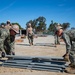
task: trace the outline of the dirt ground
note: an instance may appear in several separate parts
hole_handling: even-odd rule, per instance
[[[62,43],[56,47],[54,45],[54,37],[52,36],[48,36],[46,37],[42,37],[34,38],[34,45],[33,46],[29,46],[28,39],[27,38],[22,40],[24,41],[22,42],[16,42],[15,45],[15,51],[16,55],[25,56],[60,56],[60,57],[64,55],[66,49],[65,46],[64,42],[60,42]],[[15,68],[5,67],[0,67],[0,75],[73,75],[75,74],[61,73],[56,72],[42,71],[33,70],[23,69]],[[43,43],[48,44],[48,46],[46,45],[37,45],[40,44],[45,44]]]

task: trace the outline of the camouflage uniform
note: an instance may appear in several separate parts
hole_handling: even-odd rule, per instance
[[[55,40],[55,45],[60,44],[60,37],[57,35],[54,36]]]
[[[72,45],[72,50],[71,50],[69,55],[69,59],[71,63],[69,65],[65,70],[65,72],[72,74],[75,74],[75,41]]]
[[[72,64],[74,68],[75,66],[75,43],[73,43],[72,48],[72,50],[70,52],[69,57],[71,64],[71,66]]]
[[[10,33],[10,30],[6,28],[0,28],[0,51],[4,53],[5,53],[4,55],[4,57],[6,53],[7,55],[15,55],[14,48],[15,38],[15,34],[13,37]]]
[[[6,51],[5,51],[6,47],[9,48],[10,50],[10,34],[8,30],[3,28],[1,28],[0,31],[0,51],[4,52],[7,54],[8,54],[6,49]],[[9,47],[7,47],[7,46],[8,46]]]
[[[33,45],[33,34],[34,36],[32,25],[31,27],[31,23],[29,23],[27,29],[27,34],[28,40],[30,45]]]
[[[63,38],[66,44],[66,54],[68,54],[70,58],[69,61],[70,59],[70,61],[75,63],[75,50],[74,52],[75,47],[73,43],[74,41],[75,43],[75,30],[67,30],[69,31],[64,31],[62,34],[62,38]]]
[[[33,46],[33,32],[32,34],[28,33],[28,38],[30,45],[32,43]]]
[[[12,55],[14,55],[15,54],[14,49],[15,40],[15,36],[12,36],[11,33],[11,26],[12,26],[8,20],[7,23],[5,27],[5,29],[7,29],[10,33],[10,49],[8,46],[6,41],[6,45],[5,49],[7,52],[7,54]]]

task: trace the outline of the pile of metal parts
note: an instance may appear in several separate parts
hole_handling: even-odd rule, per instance
[[[44,71],[53,71],[53,72],[64,72],[64,71],[67,66],[65,61],[64,61],[63,57],[43,57],[43,56],[40,57],[40,56],[36,56],[35,58],[33,55],[31,58],[30,56],[10,56],[10,55],[5,56],[8,58],[8,60],[5,60],[1,62],[3,62],[1,66],[3,66],[3,67],[24,68],[24,69],[30,69],[30,70],[44,70]],[[1,60],[0,61],[1,61]]]

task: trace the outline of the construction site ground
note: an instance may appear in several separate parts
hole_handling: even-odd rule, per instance
[[[16,37],[16,40],[19,40],[15,42],[15,51],[16,55],[23,56],[45,56],[43,57],[48,56],[54,56],[52,57],[56,56],[54,57],[59,56],[60,57],[64,55],[66,50],[65,45],[65,43],[64,42],[60,40],[61,42],[61,44],[56,47],[54,45],[54,36],[49,36],[45,37],[40,37],[34,38],[34,45],[32,46],[29,45],[28,40],[29,39],[25,38],[20,39],[20,37]],[[24,69],[16,68],[4,67],[0,67],[0,75],[75,75],[73,74],[64,73],[58,72],[42,71],[34,70]],[[45,44],[47,45],[42,45]],[[38,45],[39,44],[41,45]]]

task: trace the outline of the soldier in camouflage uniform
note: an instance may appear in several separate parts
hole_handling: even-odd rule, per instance
[[[55,34],[54,32],[55,43],[56,47],[58,45],[60,45],[60,38],[57,34],[58,28],[60,25],[61,24],[57,24],[55,27]]]
[[[4,26],[5,29],[10,30],[11,26],[10,20],[9,19],[6,23],[5,28]]]
[[[5,45],[6,41],[8,46],[10,49],[10,35],[9,31],[3,28],[0,28],[0,50],[2,53],[2,57],[4,57],[6,52],[4,46],[5,48],[6,43]]]
[[[31,23],[29,23],[28,26],[27,30],[27,34],[30,46],[33,45],[33,28],[31,27]]]
[[[2,52],[2,57],[5,57],[6,53],[8,55],[15,55],[14,49],[15,37],[16,33],[19,33],[19,26],[18,25],[14,25],[10,26],[9,25],[5,26],[5,27],[0,29],[0,49]]]
[[[75,30],[73,29],[67,31],[63,31],[61,28],[58,30],[58,34],[60,37],[61,35],[66,45],[66,54],[63,56],[65,60],[70,60],[71,64],[70,62],[69,66],[65,71],[69,73],[75,73]]]
[[[7,55],[10,55],[11,46],[9,44],[8,46],[7,40],[5,40],[4,47],[5,50]],[[8,21],[7,19],[6,25],[3,27],[10,33],[11,24],[9,19]],[[9,37],[10,37],[10,36],[9,35]],[[11,43],[10,42],[10,44],[11,44]]]

